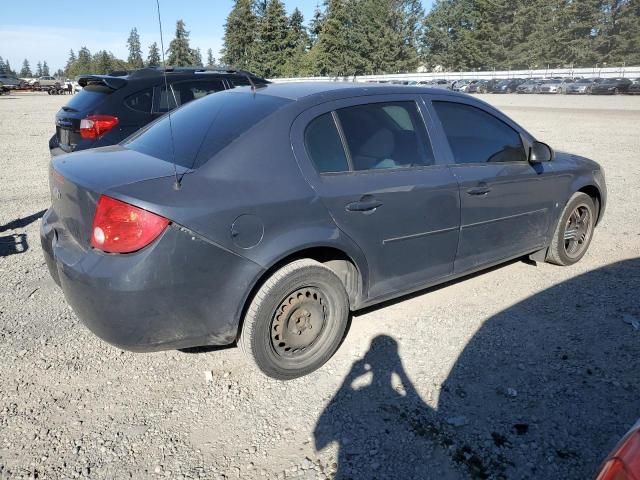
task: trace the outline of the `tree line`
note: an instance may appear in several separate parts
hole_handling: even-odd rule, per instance
[[[550,67],[613,66],[640,64],[640,0],[437,0],[426,15],[419,0],[324,0],[307,24],[297,8],[288,16],[282,0],[236,0],[225,25],[222,62],[268,77],[322,75],[333,76],[409,72],[423,66],[428,70],[458,70],[525,69]]]
[[[102,50],[92,55],[86,47],[82,47],[77,54],[71,50],[64,72],[70,78],[84,73],[105,74],[115,71],[123,71],[146,67],[155,67],[163,65],[162,53],[157,42],[151,43],[148,47],[146,58],[143,56],[142,43],[136,27],[131,30],[127,40],[128,56],[126,60],[118,59],[110,52]],[[203,60],[200,48],[191,48],[189,38],[190,33],[186,28],[185,22],[181,19],[176,22],[174,38],[170,42],[166,53],[165,64],[176,67],[190,66],[203,67],[215,67],[216,60],[211,49],[207,51],[206,64]]]
[[[573,67],[640,65],[640,0],[436,0],[430,11],[425,13],[420,0],[323,0],[317,7],[312,18],[307,23],[298,7],[288,14],[282,0],[235,0],[224,27],[224,42],[220,62],[226,67],[248,70],[267,78],[320,75],[331,76],[413,72],[421,66],[428,70],[464,71]],[[123,61],[104,49],[92,54],[85,46],[76,53],[71,49],[65,69],[55,75],[71,77],[84,73],[104,74],[115,71],[162,65],[162,55],[157,42],[150,43],[145,59],[138,30],[133,27],[127,40],[128,58]],[[178,20],[173,38],[167,47],[166,65],[214,67],[218,64],[209,48],[204,62],[199,48],[192,48],[184,20]],[[29,77],[50,74],[47,62],[39,62],[33,72],[26,58],[18,76]],[[8,62],[0,59],[0,72],[15,73]]]
[[[146,67],[156,67],[162,65],[162,56],[160,48],[156,42],[151,43],[148,47],[146,58],[143,57],[142,44],[137,28],[133,27],[130,32],[127,40],[128,56],[126,60],[117,58],[112,52],[101,50],[92,54],[86,46],[81,47],[77,53],[71,49],[64,69],[58,69],[53,75],[60,78],[66,77],[71,78],[81,74],[106,74],[117,71],[124,71]],[[211,68],[216,66],[216,60],[210,47],[207,52],[206,62],[203,61],[201,52],[199,48],[191,48],[189,44],[189,33],[183,20],[178,20],[176,24],[175,37],[170,41],[166,54],[166,64],[172,66],[188,66],[207,67]],[[4,61],[0,56],[0,72],[24,78],[31,78],[51,75],[48,63],[39,61],[33,70],[28,59],[24,60],[21,70],[17,72],[11,68],[8,60]]]

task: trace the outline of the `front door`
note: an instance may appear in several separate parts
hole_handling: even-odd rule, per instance
[[[550,163],[530,164],[519,132],[502,120],[481,108],[461,102],[435,100],[432,104],[448,141],[453,156],[452,171],[458,180],[460,188],[461,214],[460,242],[455,262],[455,272],[460,273],[487,264],[537,250],[546,246],[553,211],[556,207],[553,199],[558,197],[556,190],[558,183]]]
[[[452,273],[457,246],[460,215],[458,185],[449,168],[436,162],[418,101],[409,95],[345,100],[318,107],[306,112],[298,121],[292,132],[295,138],[304,139],[302,145],[294,140],[294,148],[308,179],[329,211],[338,227],[355,241],[366,255],[369,269],[369,299],[405,290]]]

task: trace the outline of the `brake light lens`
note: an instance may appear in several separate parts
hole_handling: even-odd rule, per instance
[[[99,198],[92,227],[91,246],[107,253],[129,253],[137,251],[152,243],[165,229],[169,223],[168,219],[153,213],[104,195]]]
[[[102,136],[118,125],[119,121],[118,117],[107,115],[91,115],[81,120],[80,125],[80,134],[83,139],[96,139]]]
[[[627,435],[626,435],[607,460],[597,477],[596,480],[640,480],[640,426]]]

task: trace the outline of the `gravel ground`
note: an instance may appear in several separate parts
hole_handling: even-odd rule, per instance
[[[610,203],[587,256],[577,266],[565,268],[516,262],[356,315],[342,348],[324,368],[304,378],[286,383],[272,381],[249,369],[238,349],[132,354],[104,344],[85,329],[66,304],[60,290],[50,281],[40,250],[37,219],[48,206],[47,141],[53,130],[53,115],[66,98],[29,94],[0,97],[0,359],[0,478],[298,478],[307,479],[504,478],[589,479],[603,457],[640,414],[640,333],[629,323],[640,319],[640,230],[637,217],[640,200],[640,97],[485,96],[550,145],[594,158],[606,167]]]

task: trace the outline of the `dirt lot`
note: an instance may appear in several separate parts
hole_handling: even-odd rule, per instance
[[[308,479],[503,478],[588,479],[606,453],[640,414],[640,333],[627,323],[640,318],[640,97],[484,96],[552,146],[594,158],[605,165],[610,203],[588,254],[580,264],[567,268],[516,262],[357,316],[341,349],[323,369],[305,378],[286,383],[269,380],[249,369],[238,349],[131,354],[106,345],[87,331],[67,306],[60,290],[52,283],[42,259],[38,237],[39,217],[48,206],[47,170],[49,137],[53,132],[53,115],[66,98],[34,94],[0,97],[0,368],[0,478],[299,478]]]

